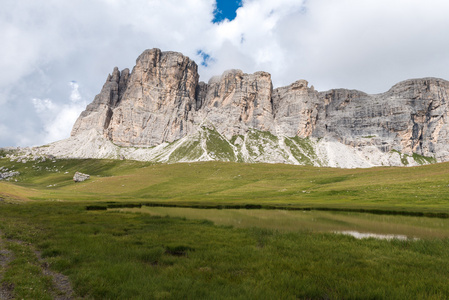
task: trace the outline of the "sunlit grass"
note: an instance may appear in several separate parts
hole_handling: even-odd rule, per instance
[[[0,164],[22,172],[15,182],[0,182],[0,195],[14,195],[22,199],[77,201],[118,201],[167,202],[191,204],[250,204],[289,205],[302,207],[354,208],[416,211],[429,212],[449,212],[449,163],[444,163],[411,168],[401,167],[390,167],[366,169],[342,169],[284,165],[207,162],[203,163],[186,163],[163,165],[132,161],[84,160],[63,160],[42,163],[28,162],[24,164],[1,159]],[[74,183],[72,178],[75,171],[91,174],[91,179],[81,183]]]

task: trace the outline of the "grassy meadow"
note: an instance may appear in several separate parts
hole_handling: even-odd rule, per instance
[[[43,201],[89,201],[108,202],[115,201],[169,203],[182,205],[215,205],[250,204],[301,207],[355,209],[372,209],[396,211],[438,212],[447,213],[449,209],[449,164],[445,163],[414,167],[386,167],[366,169],[347,169],[323,168],[277,164],[254,164],[211,162],[198,163],[154,164],[145,162],[110,160],[63,160],[40,162],[13,162],[3,159],[0,164],[21,173],[16,182],[0,182],[1,194],[5,196],[10,194],[18,198]],[[90,174],[92,179],[82,183],[73,183],[72,176],[77,171]]]
[[[288,231],[267,228],[257,224],[241,227],[208,220],[199,213],[191,218],[149,214],[137,209],[123,210],[87,210],[86,207],[102,207],[137,203],[203,207],[250,206],[339,210],[365,210],[379,213],[400,212],[445,217],[449,212],[449,164],[445,163],[409,168],[338,169],[283,165],[208,162],[204,163],[154,164],[145,162],[109,160],[62,160],[39,162],[13,162],[1,158],[0,165],[22,173],[10,181],[0,181],[0,249],[0,261],[9,253],[9,264],[0,264],[0,283],[17,299],[52,299],[59,293],[43,265],[51,271],[68,276],[73,287],[74,298],[115,299],[350,299],[358,298],[381,299],[449,299],[449,239],[431,236],[418,239],[400,240],[357,239],[350,236],[301,229]],[[74,183],[72,178],[75,171],[91,174],[91,179],[81,183]],[[204,214],[214,214],[214,210],[205,209]],[[414,226],[421,221],[414,215]]]

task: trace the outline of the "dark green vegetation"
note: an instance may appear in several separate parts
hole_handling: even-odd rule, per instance
[[[16,298],[51,299],[52,283],[44,272],[34,250],[38,250],[50,269],[69,276],[77,296],[91,298],[221,299],[360,298],[404,299],[421,298],[447,299],[449,295],[449,250],[449,239],[393,240],[358,239],[348,236],[304,231],[284,232],[260,228],[237,228],[215,225],[211,221],[155,216],[142,213],[99,210],[87,210],[86,207],[122,206],[143,203],[200,206],[229,206],[302,208],[365,210],[442,214],[449,213],[449,164],[437,164],[413,168],[335,169],[262,164],[208,163],[161,165],[131,161],[93,160],[63,160],[39,162],[11,162],[2,158],[0,165],[21,173],[15,182],[0,182],[0,229],[4,247],[15,256],[0,272],[3,286],[11,286]],[[91,174],[91,180],[74,184],[72,177],[75,171]]]
[[[102,211],[88,212],[82,205],[62,203],[44,204],[38,202],[19,205],[1,204],[1,230],[6,238],[25,241],[37,247],[53,269],[68,275],[78,295],[83,297],[102,298],[192,298],[213,298],[262,299],[285,298],[424,298],[431,297],[444,299],[449,296],[447,271],[449,267],[448,240],[393,241],[368,240],[357,240],[351,237],[329,234],[314,234],[305,232],[281,233],[264,229],[236,229],[216,226],[207,221],[154,217],[144,214],[130,214]],[[45,278],[24,283],[30,272],[35,272],[33,278],[39,278],[39,270],[31,264],[30,268],[16,268],[13,275],[4,279],[21,283],[22,288],[17,290],[17,297],[34,298],[38,295],[43,295],[48,287]],[[15,260],[12,265],[21,264],[24,260],[34,261],[31,252]],[[10,249],[20,254],[22,249]]]

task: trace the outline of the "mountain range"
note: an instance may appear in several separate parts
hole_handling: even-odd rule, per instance
[[[208,83],[199,82],[198,66],[194,61],[180,53],[151,49],[145,51],[138,57],[133,70],[115,68],[108,77],[101,91],[80,115],[73,127],[70,138],[37,148],[32,151],[59,157],[130,159],[170,163],[218,160],[223,161],[281,163],[349,168],[357,167],[418,165],[449,160],[449,108],[448,104],[449,82],[438,78],[411,79],[398,83],[385,93],[369,94],[356,90],[338,89],[318,91],[305,80],[299,80],[285,87],[273,88],[270,74],[266,72],[247,74],[239,70],[230,70],[210,79]]]

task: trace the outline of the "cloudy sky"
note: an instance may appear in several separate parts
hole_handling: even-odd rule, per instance
[[[211,76],[221,74],[225,69],[238,68],[249,74],[261,70],[271,73],[274,87],[287,85],[299,79],[305,79],[319,91],[343,87],[373,93],[384,92],[397,82],[410,78],[429,77],[449,78],[449,1],[439,0],[234,0],[185,0],[83,0],[71,1],[49,0],[3,0],[0,15],[0,128],[0,147],[40,145],[68,137],[72,126],[78,115],[100,90],[108,74],[112,72],[114,66],[132,68],[138,55],[146,49],[155,48],[181,52],[196,61],[199,66],[200,80],[208,81]]]

